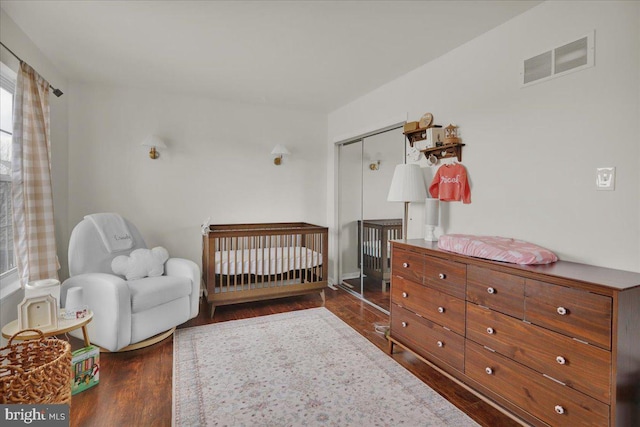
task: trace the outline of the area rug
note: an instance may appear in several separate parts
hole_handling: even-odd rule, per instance
[[[341,426],[478,426],[475,422],[324,307],[176,330],[174,338],[173,426]]]

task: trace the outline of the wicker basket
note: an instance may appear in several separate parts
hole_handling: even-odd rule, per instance
[[[33,329],[28,329],[17,333],[9,339],[7,347],[0,348],[0,404],[71,404],[71,347],[68,342],[54,338],[45,338],[41,331]],[[33,331],[40,335],[39,339],[12,344],[14,338],[26,331]]]

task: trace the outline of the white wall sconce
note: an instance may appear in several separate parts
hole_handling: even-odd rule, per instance
[[[363,159],[367,159],[365,160],[369,162],[368,168],[372,171],[377,171],[380,169],[381,163],[381,159],[383,158],[383,154],[380,152],[376,152],[372,155],[369,155],[371,154],[365,152],[363,155]]]
[[[284,146],[280,144],[277,144],[273,149],[270,154],[274,156],[274,163],[275,165],[279,165],[282,163],[282,159],[284,155],[290,155],[290,153],[288,149]]]
[[[165,143],[162,139],[155,135],[152,135],[143,141],[141,145],[150,148],[149,155],[150,159],[156,159],[159,157],[159,153],[156,149],[166,149],[167,147]]]

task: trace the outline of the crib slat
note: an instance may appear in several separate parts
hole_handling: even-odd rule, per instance
[[[301,279],[302,283],[307,283],[308,279],[309,279],[308,274],[309,260],[308,239],[309,236],[305,236],[304,239],[304,243],[301,242],[301,246],[304,247],[305,253],[305,261],[304,268],[302,272],[302,277]]]
[[[296,273],[293,277],[297,277],[300,281],[302,284],[302,272],[303,264],[302,266],[303,261],[302,254],[302,245],[297,235],[296,234],[296,239],[295,246],[299,248],[298,249],[299,256],[296,263],[294,259],[294,263],[297,267],[296,268]]]
[[[289,253],[288,248],[289,248],[289,244],[288,240],[289,236],[281,236],[282,240],[281,244],[282,246],[282,266],[281,273],[282,271],[281,280],[281,286],[284,285],[285,279],[285,275],[288,278]],[[286,254],[284,253],[286,249]]]
[[[270,283],[271,280],[270,277],[272,273],[271,271],[272,253],[271,246],[272,248],[272,241],[271,236],[268,236],[267,251],[268,249],[268,264],[266,273],[267,275],[267,279]],[[271,284],[267,284],[268,287]]]
[[[238,283],[239,279],[238,272],[239,274],[238,263],[238,258],[242,256],[242,255],[238,253],[238,237],[235,237],[234,242],[234,258],[235,256],[234,263],[235,267],[234,284],[234,292],[238,292]],[[242,271],[240,268],[240,272]]]
[[[268,259],[265,255],[265,249],[267,236],[263,236],[261,237],[262,247],[261,249],[262,255],[261,261],[262,265],[262,273],[260,277],[261,277],[261,286],[264,286],[264,282],[265,274],[268,273],[268,268],[265,267],[265,261]]]
[[[281,236],[282,240],[281,242],[282,248],[282,262],[283,268],[282,266],[281,286],[284,285],[285,279],[285,275],[288,280],[289,271],[288,273],[289,267],[289,236]],[[286,254],[284,253],[286,249]]]
[[[287,266],[286,271],[286,280],[283,284],[287,283],[290,279],[290,275],[292,275],[292,268],[294,268],[294,266],[292,266],[292,254],[291,254],[293,247],[293,236],[287,234],[286,239]]]
[[[313,250],[316,251],[317,251],[317,234],[314,234],[313,237]],[[312,273],[315,279],[316,276],[317,278],[317,267],[315,264],[312,269]]]
[[[221,285],[220,291],[221,293],[224,286],[224,281],[228,273],[226,275],[224,272],[224,265],[222,262],[226,248],[225,243],[226,239],[224,238],[220,238],[221,250],[220,248],[221,269],[220,285]]]
[[[310,240],[311,251],[312,256],[315,250],[315,241],[316,235],[315,233],[307,237],[307,244]],[[310,282],[314,280],[313,277],[313,258],[308,268],[308,275],[309,273],[308,281]],[[308,244],[307,247],[309,246]]]
[[[237,260],[238,256],[237,249],[237,237],[233,238],[232,237],[231,247],[232,245],[233,253],[233,261],[234,271],[233,280],[234,292],[238,291],[237,290],[237,279],[238,281],[237,272]]]
[[[374,259],[374,267],[376,271],[380,271],[381,270],[380,261],[381,257],[380,256],[382,248],[381,247],[381,233],[379,228],[377,228],[373,230],[373,238],[375,239],[376,245],[376,256]]]
[[[227,284],[226,286],[226,290],[228,293],[230,289],[231,273],[230,269],[231,263],[231,256],[229,250],[229,248],[231,244],[231,238],[225,239],[225,248],[227,255],[227,267],[228,271],[226,277]]]
[[[247,269],[249,273],[247,276],[248,289],[252,289],[252,276],[251,272],[252,258],[252,253],[254,249],[255,241],[255,236],[251,236],[246,238],[248,247],[248,269]]]

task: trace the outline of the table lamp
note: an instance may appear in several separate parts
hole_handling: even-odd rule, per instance
[[[403,233],[403,238],[407,240],[408,212],[408,207],[410,202],[423,201],[426,197],[426,190],[421,168],[416,164],[401,164],[396,166],[388,195],[387,200],[391,202],[404,202]]]

